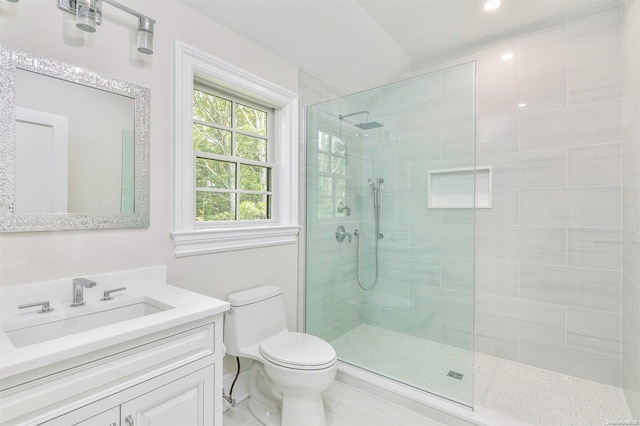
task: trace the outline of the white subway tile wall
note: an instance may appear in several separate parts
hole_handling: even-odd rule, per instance
[[[638,137],[638,98],[639,0],[615,2],[478,42],[458,52],[454,51],[421,61],[424,71],[475,59],[478,65],[477,94],[477,164],[493,167],[493,208],[476,210],[476,257],[475,350],[489,354],[616,386],[628,382],[628,394],[638,395],[640,384],[640,358],[625,357],[625,341],[630,348],[627,353],[639,354],[638,287],[640,250],[638,200],[640,153]],[[426,241],[437,241],[429,228],[421,236]],[[636,300],[622,302],[625,291]],[[448,277],[451,284],[464,270]],[[416,75],[420,68],[415,66],[406,72]],[[621,267],[627,265],[621,287]]]

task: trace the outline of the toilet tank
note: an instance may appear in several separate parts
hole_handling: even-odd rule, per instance
[[[268,338],[287,331],[285,312],[281,288],[274,286],[261,286],[231,294],[226,298],[232,309],[225,314],[224,329],[224,341],[226,349],[228,355],[255,358],[259,360],[258,345]]]

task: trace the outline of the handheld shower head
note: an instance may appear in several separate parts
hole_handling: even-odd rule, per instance
[[[377,187],[374,182],[371,178],[370,179],[369,177],[367,181],[373,191],[377,190]]]

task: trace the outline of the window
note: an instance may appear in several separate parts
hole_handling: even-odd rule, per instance
[[[178,41],[175,54],[175,149],[174,228],[173,235],[176,256],[183,256],[283,244],[296,243],[298,231],[298,102],[296,94]]]
[[[200,222],[214,222],[234,220],[264,220],[271,219],[272,179],[273,168],[272,157],[272,140],[268,137],[272,127],[273,109],[252,104],[225,94],[219,94],[204,86],[196,85],[193,94],[193,146],[195,161],[195,221]]]
[[[344,216],[344,209],[348,208],[346,198],[347,182],[346,169],[347,155],[346,144],[338,137],[319,130],[317,141],[317,153],[316,157],[318,174],[317,191],[317,200],[318,206],[317,213],[319,218],[331,218]]]

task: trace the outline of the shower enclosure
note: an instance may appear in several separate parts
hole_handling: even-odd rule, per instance
[[[306,119],[307,140],[306,269],[305,332],[322,337],[334,346],[341,361],[385,377],[468,406],[473,405],[474,206],[490,207],[490,169],[475,169],[475,61],[308,107]]]

